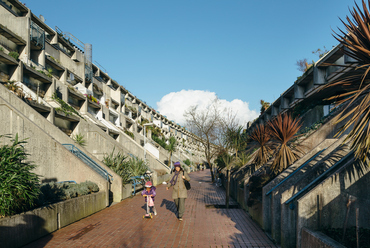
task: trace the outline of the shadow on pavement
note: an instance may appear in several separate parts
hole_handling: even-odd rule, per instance
[[[177,213],[175,203],[172,201],[168,201],[170,200],[163,199],[162,203],[161,203],[160,207],[163,207],[165,205],[167,210],[171,211],[172,212],[176,215]]]

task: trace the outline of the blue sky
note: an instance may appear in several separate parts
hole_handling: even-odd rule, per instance
[[[339,43],[332,37],[332,29],[336,31],[337,27],[344,28],[338,17],[344,19],[349,13],[348,7],[354,6],[353,0],[313,0],[309,1],[289,0],[169,0],[124,0],[100,1],[66,0],[62,1],[48,0],[23,0],[33,13],[44,16],[48,25],[54,29],[56,25],[63,31],[71,33],[82,41],[93,45],[93,58],[106,69],[109,75],[139,98],[156,109],[162,98],[172,92],[179,92],[183,90],[208,91],[229,102],[238,99],[249,104],[249,109],[259,112],[261,98],[271,103],[294,82],[302,73],[297,70],[296,61],[305,58],[309,61],[319,59],[311,52],[319,48],[330,49]]]

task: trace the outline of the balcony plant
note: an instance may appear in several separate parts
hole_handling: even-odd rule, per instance
[[[61,99],[57,96],[57,93],[55,93],[52,95],[52,99],[58,102],[61,106],[60,108],[56,108],[55,110],[60,111],[62,111],[66,116],[73,115],[79,116],[80,118],[84,119],[75,109]]]
[[[49,68],[47,69],[48,73],[46,75],[51,78],[52,78],[53,69],[51,68]]]
[[[18,60],[19,56],[19,53],[15,51],[11,51],[11,53],[10,51],[8,55],[12,57],[17,60]]]
[[[124,131],[125,135],[126,134],[132,138],[133,140],[134,138],[134,134],[128,130],[126,128]]]
[[[7,89],[11,91],[16,95],[22,99],[26,98],[25,97],[25,95],[22,88],[18,86],[15,82],[16,81],[12,81],[8,80],[4,85]]]
[[[86,98],[93,102],[99,104],[100,104],[98,100],[93,96],[89,94],[90,95],[84,94],[84,96],[88,97]]]

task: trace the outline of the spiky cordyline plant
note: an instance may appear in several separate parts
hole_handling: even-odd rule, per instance
[[[271,170],[275,173],[278,173],[285,169],[300,157],[303,153],[302,149],[298,146],[292,146],[290,142],[295,136],[301,126],[299,119],[293,119],[290,115],[286,114],[283,115],[279,114],[276,118],[272,119],[268,124],[270,130],[271,136],[275,145],[275,158],[271,166]]]
[[[258,149],[253,159],[253,163],[258,166],[261,165],[265,164],[268,160],[272,152],[270,147],[268,143],[269,143],[270,139],[271,138],[269,129],[264,125],[263,124],[259,124],[253,131],[251,135],[250,134],[250,138],[258,143],[257,147]]]
[[[337,104],[345,103],[346,107],[338,116],[337,121],[338,123],[349,117],[349,119],[336,135],[340,135],[352,126],[354,126],[345,140],[352,140],[351,147],[355,152],[355,157],[365,162],[370,148],[370,87],[368,74],[370,70],[370,15],[368,9],[364,0],[362,0],[363,12],[355,2],[356,7],[350,12],[353,19],[352,21],[347,15],[346,19],[348,24],[341,20],[345,26],[347,33],[339,29],[341,34],[335,33],[334,37],[347,49],[343,49],[344,54],[356,60],[356,64],[352,65],[344,65],[351,70],[350,76],[342,77],[327,86],[343,86],[352,88],[351,90],[334,97],[345,98]],[[370,7],[370,0],[368,4]]]

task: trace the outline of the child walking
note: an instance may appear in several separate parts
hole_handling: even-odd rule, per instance
[[[149,181],[145,183],[145,188],[141,193],[144,198],[145,196],[145,202],[148,204],[149,208],[147,208],[147,214],[151,213],[150,208],[151,206],[155,215],[157,215],[156,209],[154,203],[154,199],[156,195],[156,187],[152,185],[152,183],[153,182]],[[146,201],[149,200],[149,202]]]

